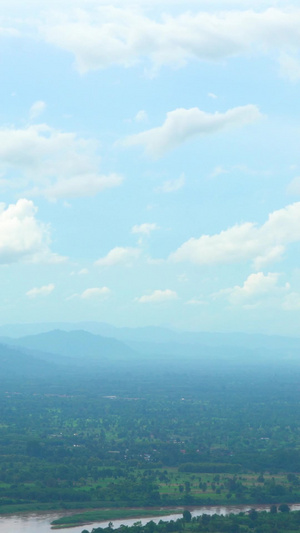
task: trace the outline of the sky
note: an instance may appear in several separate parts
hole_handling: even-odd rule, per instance
[[[39,0],[0,0],[0,202],[0,323],[101,321],[120,326],[138,327],[152,325],[199,331],[236,331],[300,336],[300,4],[295,0],[131,0],[54,0],[49,3]]]

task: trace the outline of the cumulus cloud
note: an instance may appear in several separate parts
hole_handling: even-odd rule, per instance
[[[180,246],[175,252],[171,254],[170,259],[176,262],[186,261],[200,265],[218,264],[225,263],[237,263],[251,260],[258,270],[268,263],[282,258],[288,244],[300,241],[300,201],[273,212],[269,215],[268,219],[263,225],[259,226],[253,222],[248,222],[236,225],[215,235],[203,235],[199,238],[191,238]]]
[[[48,284],[50,285],[43,286],[39,288],[34,288],[26,292],[26,296],[30,298],[43,297],[50,295],[53,291],[55,287],[55,285],[53,284]]]
[[[155,230],[159,229],[159,228],[156,223],[144,223],[140,225],[134,225],[132,228],[131,232],[134,234],[150,235],[151,232]]]
[[[162,185],[156,188],[156,192],[169,193],[177,191],[184,187],[185,183],[185,177],[184,173],[182,173],[179,178],[165,181]]]
[[[107,297],[110,293],[111,292],[109,288],[104,286],[105,287],[97,288],[99,287],[93,288],[89,288],[84,291],[81,295],[81,298],[87,300],[91,299]]]
[[[39,24],[39,33],[46,41],[72,53],[76,60],[77,67],[80,72],[107,67],[111,65],[131,66],[143,60],[150,61],[156,69],[163,65],[182,66],[191,59],[216,61],[233,56],[252,53],[272,53],[298,47],[300,43],[299,29],[300,25],[300,9],[291,7],[273,7],[263,10],[265,3],[260,2],[256,12],[253,8],[253,2],[249,4],[249,9],[240,9],[240,2],[230,3],[227,12],[223,2],[219,3],[217,12],[188,10],[177,15],[165,14],[159,18],[151,17],[143,12],[141,8],[145,2],[129,3],[126,9],[121,3],[103,5],[99,2],[89,2],[89,10],[84,2],[79,9],[62,10],[47,16]]]
[[[111,291],[108,287],[104,286],[105,287],[97,287],[89,288],[85,290],[81,293],[80,294],[76,293],[71,295],[66,298],[66,301],[69,301],[76,300],[80,299],[88,301],[88,300],[92,301],[103,300],[107,299],[111,293]]]
[[[115,174],[105,176],[98,173],[99,159],[96,153],[97,144],[93,141],[77,137],[75,133],[65,133],[50,127],[45,124],[37,124],[20,129],[12,128],[0,128],[0,172],[8,178],[13,170],[14,181],[20,180],[20,186],[33,187],[26,191],[26,195],[36,196],[41,195],[49,199],[68,198],[83,196],[92,196],[108,188],[120,185],[123,177]]]
[[[50,228],[46,225],[38,221],[36,217],[37,210],[32,201],[25,199],[19,199],[16,204],[11,204],[6,207],[4,203],[0,204],[0,264],[8,264],[21,261],[34,261],[61,262],[64,258],[50,252]]]
[[[46,105],[44,101],[36,101],[31,107],[29,113],[30,120],[34,120],[35,119],[41,114],[42,114],[46,107]]]
[[[154,290],[151,294],[147,295],[144,295],[135,299],[140,303],[161,303],[175,300],[179,297],[178,296],[176,292],[168,289],[164,290]]]
[[[207,113],[197,108],[186,109],[180,108],[167,113],[167,117],[162,126],[155,128],[128,137],[122,142],[126,146],[142,145],[148,155],[156,158],[162,156],[168,151],[178,146],[193,137],[207,135],[219,132],[225,128],[242,126],[253,122],[262,117],[256,105],[246,105],[230,109],[224,113],[217,112],[213,114]]]
[[[289,290],[289,285],[287,284],[283,287],[278,287],[279,273],[269,273],[265,275],[261,272],[250,274],[241,287],[237,285],[232,288],[224,289],[219,292],[218,295],[227,295],[230,302],[235,305],[246,304],[252,303],[254,300],[258,300],[263,297],[265,299],[267,295],[271,296],[283,290]]]
[[[98,259],[94,264],[98,266],[103,266],[107,267],[117,265],[123,265],[130,266],[139,256],[141,252],[139,248],[123,247],[116,247],[109,251],[109,253],[105,257]]]

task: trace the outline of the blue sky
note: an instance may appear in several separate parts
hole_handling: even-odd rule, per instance
[[[1,4],[0,31],[1,46],[0,171],[1,209],[0,213],[1,323],[99,320],[119,326],[161,325],[189,330],[238,331],[299,335],[300,303],[300,105],[300,8],[295,1],[202,0],[148,1],[63,0],[46,5],[42,0],[14,1]]]

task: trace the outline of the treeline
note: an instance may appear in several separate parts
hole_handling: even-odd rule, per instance
[[[300,511],[291,512],[288,505],[283,504],[278,506],[274,505],[270,506],[270,511],[258,511],[252,508],[248,513],[243,512],[236,514],[230,514],[226,516],[216,514],[212,515],[204,514],[198,517],[192,517],[190,511],[184,511],[183,517],[174,521],[166,521],[160,520],[157,524],[153,521],[149,521],[144,527],[141,522],[137,522],[132,526],[122,525],[114,530],[112,522],[105,528],[99,527],[91,529],[91,533],[132,533],[172,533],[184,531],[189,533],[198,532],[205,533],[209,532],[218,533],[245,533],[249,532],[262,533],[279,533],[287,531],[299,531],[300,525]],[[90,533],[86,529],[81,533]]]
[[[200,473],[237,473],[242,471],[242,466],[238,464],[223,463],[219,462],[220,463],[187,463],[180,465],[178,470],[181,472]]]

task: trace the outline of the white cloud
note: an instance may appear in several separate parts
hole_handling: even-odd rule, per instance
[[[285,78],[292,82],[296,82],[300,80],[300,62],[299,58],[294,57],[287,53],[281,52],[279,60],[280,70],[280,74]]]
[[[34,120],[35,119],[41,114],[42,114],[46,107],[46,105],[44,101],[36,101],[31,107],[29,113],[30,120]]]
[[[156,192],[169,193],[177,191],[184,187],[185,183],[185,177],[184,173],[182,173],[179,178],[165,181],[162,185],[156,188]]]
[[[227,168],[225,168],[221,165],[217,165],[209,175],[208,178],[213,178],[217,177],[222,174],[239,173],[239,175],[244,174],[252,176],[256,176],[259,175],[264,176],[268,176],[272,173],[271,172],[267,170],[260,170],[252,169],[248,167],[245,165],[233,165]]]
[[[239,8],[244,8],[259,7],[260,9],[272,6],[276,3],[276,6],[286,6],[286,0],[197,0],[129,0],[125,3],[131,8],[144,7],[148,9],[154,7],[159,9],[158,13],[161,13],[161,7],[165,9],[169,6],[182,6],[191,10],[194,6],[199,7],[199,3],[204,6],[220,9]],[[51,10],[61,8],[65,10],[76,8],[77,9],[86,7],[88,5],[96,8],[107,5],[124,6],[124,0],[114,0],[110,2],[107,0],[73,0],[71,3],[70,0],[53,0],[51,3]],[[12,0],[9,2],[3,2],[3,11],[7,15],[16,15],[16,9],[19,17],[23,13],[28,14],[28,10],[32,9],[32,12],[36,14],[40,12],[45,13],[45,4],[39,0],[28,0],[25,7],[23,0]]]
[[[40,195],[52,199],[81,196],[92,196],[107,188],[120,185],[123,177],[113,174],[105,176],[98,173],[99,158],[96,154],[97,144],[93,141],[77,137],[75,133],[65,133],[43,124],[31,125],[22,129],[10,128],[0,128],[0,173],[9,175],[13,171],[14,181],[20,180],[20,186],[32,187],[31,191],[26,191],[26,195]]]
[[[147,112],[144,110],[140,110],[135,117],[135,120],[138,122],[142,122],[147,121],[148,117]]]
[[[261,10],[271,2],[259,2],[257,11],[253,10],[254,3],[226,2],[217,2],[218,12],[201,11],[197,12],[194,8],[175,16],[168,14],[153,19],[142,12],[143,5],[147,7],[148,2],[142,1],[130,3],[124,8],[123,2],[104,5],[99,2],[89,2],[88,10],[84,1],[76,4],[82,9],[71,8],[46,14],[44,20],[39,23],[39,33],[46,41],[72,53],[76,59],[76,65],[80,72],[116,65],[131,66],[143,60],[150,61],[157,68],[163,65],[181,66],[191,59],[216,61],[233,56],[243,55],[253,52],[266,54],[299,46],[300,9],[282,3],[286,9],[273,7],[272,3],[270,9]],[[183,4],[186,9],[190,7]]]
[[[300,202],[286,206],[286,207],[273,212],[269,215],[268,220],[260,227],[256,224],[249,222],[236,225],[215,235],[203,235],[199,238],[191,238],[180,246],[169,258],[176,262],[186,261],[200,265],[204,265],[226,263],[236,263],[252,260],[256,269],[260,269],[263,265],[281,258],[288,244],[300,241]]]
[[[98,259],[95,263],[95,265],[100,266],[112,266],[120,264],[130,266],[139,256],[141,252],[139,248],[123,247],[114,247],[105,257]]]
[[[217,95],[211,92],[209,92],[208,95],[209,98],[216,99],[217,97]]]
[[[154,290],[151,294],[147,295],[144,295],[135,299],[140,303],[161,303],[175,300],[179,297],[178,296],[176,292],[168,289],[164,290]]]
[[[235,305],[254,303],[252,301],[263,298],[265,299],[267,295],[273,295],[282,290],[287,290],[290,286],[278,287],[279,273],[269,273],[265,276],[262,271],[249,275],[242,286],[235,286],[231,288],[221,290],[217,295],[227,295],[230,302]]]
[[[133,226],[131,231],[133,234],[137,234],[150,235],[151,232],[155,230],[158,230],[159,228],[156,223],[144,223],[140,225],[135,225]]]
[[[64,258],[52,253],[49,248],[50,244],[50,228],[36,219],[37,208],[34,206],[33,202],[26,199],[19,199],[16,204],[10,204],[7,208],[3,202],[0,206],[0,264],[7,264],[22,261],[32,261],[61,262]]]
[[[244,164],[237,164],[239,165],[234,165],[228,169],[228,172],[237,172],[240,174],[238,175],[244,174],[250,176],[254,176],[269,177],[273,175],[274,173],[271,169],[265,168],[252,168]]]
[[[66,301],[79,300],[77,299],[88,300],[92,300],[96,301],[100,299],[103,300],[107,299],[107,297],[111,294],[111,290],[107,287],[103,286],[105,287],[97,287],[89,288],[83,291],[81,294],[75,293],[71,295],[66,298]]]
[[[89,273],[88,269],[86,268],[81,269],[78,273],[78,275],[85,275]]]
[[[83,176],[81,175],[58,181],[53,185],[47,188],[43,191],[43,195],[49,199],[70,198],[89,196],[94,196],[105,189],[120,186],[123,180],[121,176],[114,174],[107,175],[87,174]],[[33,195],[41,193],[33,189],[31,192]]]
[[[220,165],[215,167],[209,177],[212,178],[216,177],[223,174],[228,174],[229,172],[229,170],[227,170],[221,166]]]
[[[262,117],[256,105],[246,105],[230,109],[224,113],[217,113],[212,114],[202,111],[198,108],[185,109],[181,108],[167,113],[167,118],[162,126],[155,128],[128,137],[122,142],[126,146],[141,145],[145,147],[146,153],[154,157],[159,157],[164,155],[164,153],[178,146],[186,141],[191,137],[207,135],[219,132],[225,128],[242,126],[253,122]]]
[[[155,266],[159,266],[164,264],[165,262],[165,260],[163,259],[154,259],[150,257],[147,257],[146,260],[147,264]]]
[[[207,305],[207,302],[205,300],[197,298],[192,298],[186,302],[186,305],[198,306],[201,305]]]
[[[111,292],[109,288],[105,287],[100,287],[102,288],[89,288],[82,292],[81,297],[83,299],[91,299],[107,297],[110,293]]]
[[[53,284],[48,284],[50,285],[43,286],[39,288],[34,288],[26,292],[26,296],[30,298],[43,297],[50,295],[53,291],[55,287],[55,285]]]
[[[78,271],[73,271],[69,274],[72,276],[79,275],[87,275],[89,272],[87,268],[84,268]]]

